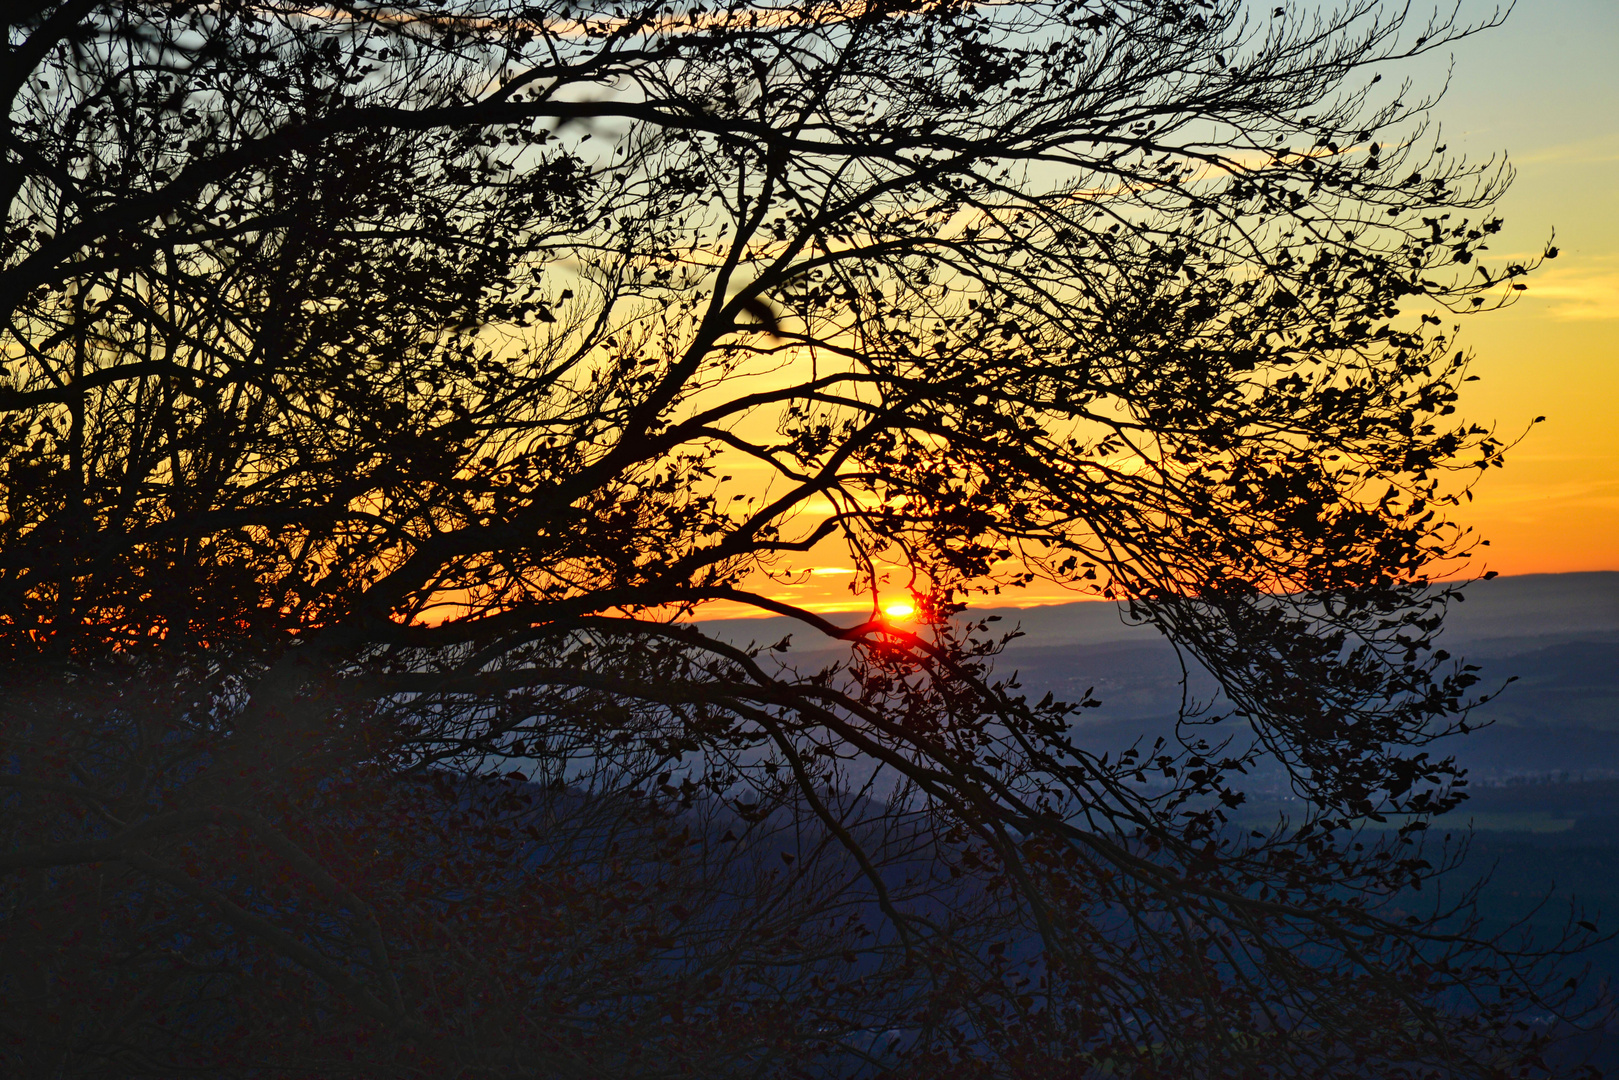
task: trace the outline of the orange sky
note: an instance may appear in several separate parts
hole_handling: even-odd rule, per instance
[[[1467,520],[1492,541],[1487,566],[1504,574],[1619,569],[1619,155],[1619,5],[1610,0],[1559,0],[1519,5],[1505,27],[1456,46],[1450,90],[1435,112],[1449,144],[1477,157],[1505,149],[1519,174],[1500,211],[1507,223],[1492,251],[1499,261],[1539,252],[1554,229],[1561,255],[1537,276],[1516,308],[1464,322],[1464,338],[1478,354],[1472,372],[1482,377],[1458,405],[1468,418],[1498,425],[1502,433],[1523,431],[1538,414],[1547,417],[1478,489]]]
[[[1462,344],[1476,353],[1472,371],[1481,381],[1468,384],[1458,409],[1467,420],[1494,426],[1507,439],[1529,431],[1506,464],[1483,479],[1460,518],[1491,542],[1472,566],[1471,576],[1490,570],[1509,574],[1619,569],[1619,115],[1619,4],[1612,0],[1557,0],[1553,3],[1520,4],[1506,26],[1456,44],[1451,52],[1387,72],[1385,80],[1410,75],[1419,94],[1450,86],[1432,115],[1450,149],[1480,160],[1505,151],[1519,175],[1499,210],[1507,223],[1489,253],[1496,265],[1538,256],[1554,232],[1561,255],[1533,279],[1515,307],[1462,320]],[[869,608],[869,600],[849,595],[847,561],[831,550],[800,565],[821,570],[792,587],[756,582],[761,591],[818,610]],[[974,606],[1019,606],[1079,599],[1077,594],[1048,584],[976,602]],[[704,610],[710,618],[746,613],[726,605]],[[904,595],[903,582],[895,582],[883,602]]]

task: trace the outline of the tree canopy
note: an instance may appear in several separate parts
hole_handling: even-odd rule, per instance
[[[1434,887],[1461,849],[1424,831],[1462,798],[1459,771],[1433,740],[1467,729],[1477,678],[1433,641],[1473,540],[1450,516],[1476,472],[1502,463],[1503,439],[1453,415],[1467,365],[1447,321],[1507,301],[1534,265],[1487,262],[1506,167],[1451,156],[1423,123],[1432,102],[1381,74],[1496,22],[1427,21],[1367,0],[1330,11],[1229,2],[433,3],[62,2],[9,9],[0,325],[0,642],[5,654],[3,919],[35,928],[0,975],[7,1054],[61,1074],[710,1075],[1492,1076],[1538,1063],[1543,1041],[1515,1023],[1573,999],[1554,966],[1593,931],[1519,947],[1480,932],[1466,892]],[[1187,705],[1178,745],[1101,748],[1075,736],[1081,701],[1029,700],[992,662],[1000,643],[971,601],[1037,578],[1117,601],[1219,682],[1219,702]],[[689,620],[717,600],[783,616],[842,650],[826,666],[719,638]],[[778,588],[828,549],[850,562],[873,616],[851,627],[784,601]],[[1249,835],[1227,821],[1249,770],[1278,762],[1302,798],[1299,818]],[[894,594],[920,606],[914,628],[880,616]]]

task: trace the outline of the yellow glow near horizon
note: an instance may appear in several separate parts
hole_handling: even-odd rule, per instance
[[[906,601],[895,601],[883,606],[883,612],[892,619],[908,619],[915,615],[916,607],[913,603]]]
[[[1450,151],[1480,161],[1505,151],[1518,174],[1497,210],[1506,223],[1483,260],[1493,267],[1532,261],[1553,242],[1561,254],[1527,279],[1527,288],[1508,309],[1455,318],[1439,310],[1446,330],[1460,323],[1457,346],[1476,355],[1469,371],[1480,378],[1463,389],[1455,419],[1492,428],[1509,444],[1505,467],[1478,478],[1470,499],[1448,515],[1487,544],[1465,564],[1434,569],[1462,580],[1493,571],[1504,575],[1619,570],[1619,109],[1619,68],[1610,61],[1619,46],[1619,5],[1610,0],[1561,0],[1559,4],[1520,5],[1505,27],[1468,38],[1412,64],[1409,72],[1422,92],[1446,91],[1431,115]],[[908,579],[906,567],[879,568],[875,582],[830,571],[854,565],[836,538],[830,538],[797,567],[809,571],[798,580],[758,579],[757,590],[817,613],[862,618],[871,611],[868,587],[887,591]],[[1094,592],[1038,581],[965,597],[975,607],[1023,607],[1099,599]],[[1502,71],[1535,72],[1502,93]],[[802,508],[806,515],[829,515],[834,505],[824,498]],[[739,604],[722,610],[730,617],[761,614]],[[906,619],[892,610],[899,602],[879,608],[888,619]]]
[[[1450,147],[1478,158],[1503,150],[1518,169],[1514,184],[1498,209],[1507,224],[1489,252],[1494,265],[1536,254],[1551,240],[1562,253],[1527,281],[1528,289],[1511,309],[1463,321],[1460,345],[1477,353],[1471,371],[1480,377],[1457,402],[1459,416],[1495,428],[1509,441],[1526,432],[1501,469],[1481,478],[1472,500],[1453,516],[1491,544],[1479,550],[1469,569],[1514,574],[1619,569],[1619,296],[1619,111],[1619,69],[1610,61],[1619,45],[1619,8],[1609,0],[1568,0],[1518,9],[1503,28],[1457,44],[1455,66],[1435,64],[1427,79],[1449,89],[1435,111]],[[1511,70],[1543,72],[1510,95],[1501,93],[1501,72]]]

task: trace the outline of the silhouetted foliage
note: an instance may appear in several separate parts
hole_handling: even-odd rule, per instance
[[[1500,304],[1533,266],[1483,263],[1505,172],[1446,155],[1420,123],[1429,104],[1375,74],[1481,28],[1355,0],[1340,11],[1162,2],[627,4],[58,2],[8,7],[0,561],[4,823],[0,1060],[31,1075],[531,1076],[1533,1076],[1545,1039],[1522,1020],[1574,1000],[1556,965],[1595,930],[1540,945],[1480,935],[1465,892],[1434,883],[1461,848],[1423,840],[1428,820],[1460,801],[1458,770],[1430,742],[1465,726],[1476,678],[1432,642],[1454,590],[1429,583],[1472,546],[1446,512],[1503,447],[1491,431],[1449,420],[1467,364],[1438,315]],[[1117,600],[1219,680],[1219,712],[1188,703],[1179,744],[1103,750],[1075,743],[1076,703],[1028,700],[991,666],[999,642],[961,614],[970,598],[1039,577]],[[788,616],[847,651],[815,671],[680,621],[718,599]],[[810,549],[840,551],[875,615],[851,629],[778,599]],[[1249,770],[1277,761],[1303,799],[1298,819],[1249,833],[1227,821]],[[876,616],[877,595],[910,591],[924,617],[913,631]]]

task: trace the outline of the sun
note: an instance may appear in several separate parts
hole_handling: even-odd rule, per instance
[[[908,601],[895,601],[883,606],[883,612],[892,619],[908,619],[916,614],[916,606]]]

